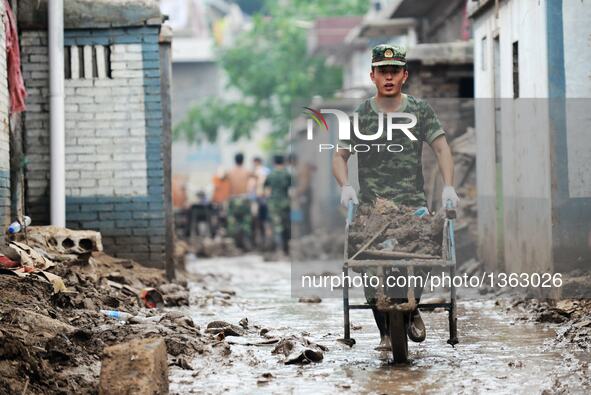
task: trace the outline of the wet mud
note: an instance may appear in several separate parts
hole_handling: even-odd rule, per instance
[[[427,214],[421,218],[415,215],[416,208],[396,204],[388,200],[378,198],[373,204],[363,204],[359,206],[356,215],[349,231],[349,257],[354,254],[371,241],[370,245],[366,247],[365,251],[375,250],[389,252],[395,251],[400,252],[440,256],[444,218],[442,213],[435,215]]]
[[[389,352],[374,351],[380,339],[371,313],[366,310],[352,312],[352,336],[357,342],[352,348],[342,343],[342,300],[335,298],[323,298],[320,304],[299,303],[290,293],[290,264],[283,262],[265,262],[259,257],[248,256],[237,258],[188,261],[187,269],[204,277],[204,282],[189,284],[191,291],[191,306],[179,308],[203,328],[213,321],[220,321],[243,328],[242,336],[221,337],[217,346],[226,352],[222,354],[203,354],[191,360],[192,371],[173,366],[170,374],[171,392],[176,394],[197,393],[366,393],[371,394],[394,393],[588,393],[591,389],[588,351],[574,345],[557,342],[557,331],[561,330],[561,324],[524,320],[521,314],[490,298],[459,295],[458,314],[459,344],[454,348],[445,343],[448,337],[447,313],[436,310],[422,313],[427,329],[427,340],[421,344],[409,343],[410,364],[393,366]],[[291,350],[304,350],[308,343],[326,348],[308,347],[322,352],[322,359],[311,357],[304,363],[285,364]],[[239,325],[246,316],[248,329]]]

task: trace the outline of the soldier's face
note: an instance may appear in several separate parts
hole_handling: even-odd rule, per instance
[[[379,96],[394,97],[400,94],[403,85],[408,77],[408,73],[402,66],[378,66],[373,68],[372,72],[369,75],[376,86]]]

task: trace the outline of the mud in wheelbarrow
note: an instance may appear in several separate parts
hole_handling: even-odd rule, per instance
[[[452,282],[448,299],[440,303],[420,303],[414,294],[414,287],[407,287],[407,293],[405,298],[394,298],[388,297],[389,291],[384,281],[386,273],[394,269],[403,272],[409,277],[419,270],[431,270],[435,268],[448,271],[451,278],[455,277],[456,263],[454,230],[455,220],[455,210],[447,210],[443,229],[442,256],[430,256],[417,254],[401,253],[392,254],[387,252],[367,258],[362,251],[374,241],[379,232],[351,257],[348,256],[348,236],[349,228],[353,220],[354,206],[349,204],[345,229],[346,237],[344,255],[343,274],[344,278],[349,278],[349,270],[361,271],[370,269],[377,273],[381,283],[377,286],[378,294],[375,303],[351,304],[349,298],[349,284],[346,280],[343,286],[344,338],[340,341],[351,346],[356,342],[350,335],[350,310],[356,310],[377,308],[377,310],[387,314],[388,320],[387,324],[392,346],[392,355],[395,363],[404,363],[408,361],[408,339],[407,335],[410,313],[416,309],[427,309],[444,308],[448,313],[449,337],[447,343],[453,346],[458,343],[457,332],[456,301],[456,290]]]

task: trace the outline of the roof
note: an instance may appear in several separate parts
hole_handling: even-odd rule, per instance
[[[345,17],[338,17],[320,18],[315,21],[312,29],[310,29],[308,37],[308,50],[312,53],[322,53],[328,55],[335,53],[343,44],[350,31],[362,21],[362,16],[347,16]]]
[[[407,55],[407,59],[409,62],[418,61],[425,65],[444,64],[473,64],[473,41],[456,41],[458,42],[438,43],[428,43],[418,44],[409,48]]]
[[[389,8],[387,7],[385,11],[389,14],[387,16],[390,18],[417,18],[425,15],[441,2],[440,0],[422,0],[418,1],[414,0],[396,0],[391,3]]]
[[[124,27],[150,25],[160,25],[162,21],[158,0],[64,0],[64,28],[69,29],[100,28],[115,27]],[[43,30],[47,28],[47,6],[48,0],[20,0],[18,4],[18,23],[21,30]]]
[[[348,38],[348,41],[358,37],[367,37],[371,38],[376,37],[388,37],[407,34],[409,28],[414,28],[417,24],[417,20],[413,18],[398,18],[394,19],[368,19],[363,21]]]

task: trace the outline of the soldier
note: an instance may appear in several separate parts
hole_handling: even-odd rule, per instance
[[[250,172],[244,168],[243,164],[244,160],[244,156],[241,152],[235,155],[235,166],[229,171],[227,176],[230,186],[230,198],[228,204],[228,216],[227,220],[228,228],[228,234],[236,240],[237,246],[248,251],[252,248],[252,221],[251,205],[247,195],[247,188]]]
[[[270,172],[269,168],[263,164],[263,160],[259,157],[255,157],[253,161],[253,173],[256,177],[256,197],[257,209],[254,224],[254,231],[255,239],[259,244],[259,246],[264,248],[267,242],[267,236],[269,232],[268,219],[268,209],[266,200],[264,183],[267,177]]]
[[[266,193],[268,197],[267,203],[271,220],[274,237],[276,244],[276,248],[281,247],[287,255],[289,251],[288,244],[291,236],[290,219],[290,202],[289,193],[292,183],[291,176],[285,167],[284,161],[284,157],[277,154],[274,158],[274,167],[270,174],[266,177],[265,185]]]
[[[333,173],[341,189],[341,204],[347,206],[349,201],[367,203],[372,203],[377,197],[389,199],[398,204],[420,207],[426,205],[421,161],[423,142],[429,144],[435,153],[445,185],[442,196],[442,202],[450,201],[454,208],[458,205],[459,199],[453,187],[453,159],[439,120],[431,107],[421,99],[402,93],[402,89],[408,77],[406,51],[403,47],[388,45],[378,45],[372,49],[372,60],[370,76],[376,87],[377,94],[359,105],[356,110],[359,116],[358,131],[366,135],[372,134],[380,129],[379,117],[388,113],[406,113],[416,116],[417,122],[415,126],[408,129],[417,140],[411,140],[407,134],[399,130],[394,130],[389,141],[386,133],[370,143],[396,144],[403,147],[402,151],[393,153],[383,149],[379,151],[357,152],[352,148],[355,144],[363,144],[368,143],[351,130],[351,140],[339,140],[339,148],[333,156]],[[424,324],[417,309],[412,313],[408,333],[410,339],[417,342],[423,341],[426,334]],[[347,162],[351,154],[358,154],[358,173],[360,188],[360,200],[349,182]],[[390,349],[390,340],[388,336],[386,315],[374,308],[373,313],[382,338],[378,349]],[[369,287],[365,289],[366,298],[371,304],[375,304],[376,289]],[[415,290],[415,296],[419,299],[423,288]],[[392,123],[408,123],[408,118],[404,118]],[[380,126],[387,125],[385,121]]]

